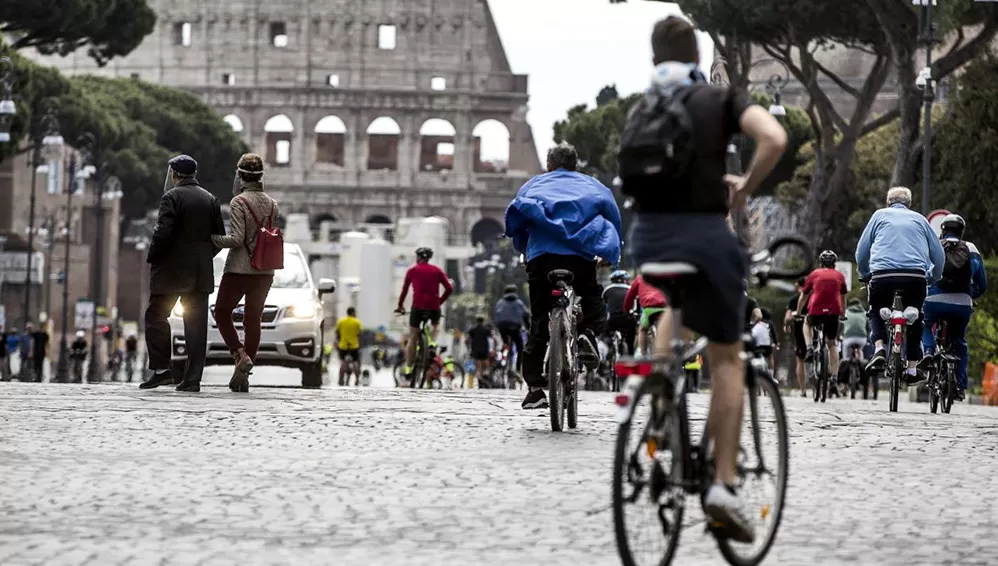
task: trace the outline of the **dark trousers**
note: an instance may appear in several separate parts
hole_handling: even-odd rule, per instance
[[[527,263],[528,285],[531,314],[531,325],[523,357],[523,377],[528,386],[541,387],[547,385],[543,375],[543,364],[549,338],[549,315],[554,303],[551,293],[555,286],[548,280],[548,272],[557,269],[564,269],[572,272],[574,276],[572,287],[580,299],[582,310],[581,320],[577,320],[578,331],[589,331],[595,339],[602,331],[606,317],[605,306],[602,297],[602,287],[598,282],[595,262],[576,256],[565,256],[548,254],[536,257]]]
[[[218,288],[214,314],[218,329],[230,351],[234,353],[242,347],[248,356],[255,361],[261,337],[262,316],[267,296],[273,281],[273,275],[225,273]],[[232,312],[245,295],[245,300],[243,318],[244,342],[240,342],[232,317]]]
[[[182,302],[185,342],[187,358],[183,379],[189,382],[200,382],[204,369],[207,347],[208,293],[186,293],[184,294],[162,294],[152,295],[145,313],[145,337],[150,369],[155,370],[169,369],[172,349],[170,328],[168,318],[178,299]]]
[[[608,338],[615,330],[621,333],[625,355],[630,356],[634,355],[635,342],[637,330],[637,322],[634,317],[626,313],[617,313],[609,316],[606,327]]]
[[[521,331],[521,325],[508,323],[499,323],[498,328],[499,332],[504,344],[511,345],[511,349],[515,347],[516,357],[516,371],[522,372],[522,365],[524,346]]]
[[[920,313],[919,318],[912,324],[907,327],[905,340],[906,344],[906,359],[913,362],[922,359],[921,341],[923,326],[923,319],[921,312],[926,295],[926,281],[923,275],[873,275],[868,286],[869,317],[872,341],[887,340],[886,324],[879,314],[881,308],[891,308],[895,291],[899,291],[901,296],[902,308],[913,307],[917,308]]]

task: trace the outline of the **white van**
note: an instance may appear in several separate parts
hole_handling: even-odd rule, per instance
[[[331,279],[320,279],[317,285],[313,281],[306,257],[298,245],[284,243],[284,268],[275,272],[273,284],[267,298],[262,318],[261,340],[254,366],[259,367],[271,366],[301,369],[303,387],[320,388],[323,380],[321,353],[325,329],[322,296],[335,292],[335,281]],[[218,330],[214,315],[214,306],[218,287],[222,277],[228,250],[224,248],[214,259],[215,290],[209,297],[210,308],[206,365],[233,365],[233,359]],[[187,357],[183,327],[182,306],[178,303],[169,316],[172,339],[172,351],[171,368],[175,376],[182,375]],[[237,331],[241,331],[243,301],[232,314]]]

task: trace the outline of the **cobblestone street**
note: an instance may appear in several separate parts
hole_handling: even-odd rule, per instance
[[[583,393],[578,431],[552,434],[546,412],[520,410],[520,392],[432,391],[381,388],[308,390],[255,388],[247,395],[232,394],[224,387],[205,387],[200,394],[139,390],[134,384],[70,385],[2,383],[0,389],[0,563],[5,566],[94,564],[495,565],[618,565],[609,508],[611,463],[615,427],[610,393]],[[766,564],[987,565],[998,561],[996,491],[998,412],[991,408],[958,404],[951,415],[930,415],[926,405],[902,404],[900,414],[887,413],[886,400],[814,402],[788,395],[791,440],[789,488],[783,526]],[[685,532],[674,564],[723,565],[711,539],[696,525]],[[696,395],[692,406],[701,419],[708,396]],[[224,372],[215,369],[209,381],[224,385]],[[392,378],[379,374],[375,384],[384,385]]]

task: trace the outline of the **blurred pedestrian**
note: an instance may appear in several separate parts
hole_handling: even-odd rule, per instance
[[[233,188],[234,196],[230,202],[230,230],[228,235],[213,236],[212,240],[219,248],[230,248],[216,299],[214,315],[219,330],[234,359],[235,367],[229,386],[234,392],[248,392],[249,384],[248,377],[253,366],[261,338],[262,316],[266,300],[273,281],[274,270],[253,267],[253,254],[261,229],[276,226],[279,213],[277,202],[264,191],[263,179],[264,173],[263,160],[258,154],[248,153],[242,156],[237,165]],[[244,297],[243,319],[244,341],[240,341],[232,317],[232,312]],[[355,361],[359,362],[359,357],[355,351]]]
[[[0,326],[0,381],[10,381],[10,372],[8,350],[8,333],[5,326]]]
[[[174,382],[170,367],[172,345],[169,315],[177,307],[183,317],[187,361],[177,391],[199,392],[207,351],[208,296],[214,289],[213,257],[221,250],[212,243],[212,235],[224,235],[225,231],[218,199],[199,185],[196,178],[197,163],[191,156],[179,155],[169,161],[164,195],[161,200],[157,222],[148,252],[147,261],[150,265],[150,298],[145,314],[145,336],[151,374],[139,387],[147,389]]]

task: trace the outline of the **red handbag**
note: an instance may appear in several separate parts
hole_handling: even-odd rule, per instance
[[[257,270],[278,270],[284,268],[283,236],[279,227],[273,226],[273,217],[276,211],[276,206],[272,201],[271,210],[267,218],[267,226],[265,227],[253,211],[247,199],[243,199],[245,207],[256,223],[257,233],[254,249],[250,250],[248,244],[246,247],[251,259],[251,267]]]

